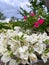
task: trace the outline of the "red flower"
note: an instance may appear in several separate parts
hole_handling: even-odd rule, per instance
[[[41,24],[41,26],[44,22],[44,19],[40,19],[39,21],[38,19],[39,24]]]
[[[28,19],[27,18],[26,14],[24,17],[24,20]]]
[[[39,26],[38,20],[36,23],[35,21],[34,27],[36,28],[40,27]]]
[[[35,16],[35,14],[36,13],[32,12],[31,11],[30,16]]]

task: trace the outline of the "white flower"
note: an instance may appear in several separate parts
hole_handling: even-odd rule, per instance
[[[11,30],[7,30],[6,35],[6,36],[10,38],[16,36],[17,36],[18,32],[16,31]]]
[[[47,54],[47,55],[49,59],[49,51]]]
[[[47,52],[45,56],[44,52],[41,57],[44,62],[45,63],[46,63],[48,58],[49,58],[49,51],[48,54]]]
[[[30,44],[33,44],[38,41],[37,39],[37,35],[36,37],[34,33],[33,35],[30,35],[30,40],[28,40],[32,43]]]
[[[18,32],[17,31],[13,31],[12,35],[13,33],[13,37],[16,36],[17,36]]]
[[[29,35],[25,34],[24,37],[27,42],[33,44],[38,41],[37,38],[37,36],[35,37],[36,34]]]
[[[28,59],[28,52],[27,54],[28,47],[26,46],[22,46],[24,47],[17,48],[15,52],[14,51],[14,55],[16,55],[16,56],[21,58],[22,59],[26,59],[24,60]]]
[[[14,41],[13,40],[9,40],[8,43],[9,44],[12,51],[15,52],[15,50],[17,49],[17,44],[18,44],[16,40]],[[16,41],[16,42],[15,41]]]
[[[15,61],[17,60],[11,59],[9,63],[9,65],[17,65],[19,64]]]
[[[7,30],[6,34],[8,37],[12,37],[13,35],[13,30]]]
[[[46,45],[42,43],[36,43],[33,48],[34,48],[34,51],[39,52],[37,53],[42,54],[42,52],[46,49]]]
[[[47,61],[47,57],[48,59],[47,55],[44,55],[44,53],[41,57],[45,64]]]
[[[18,35],[20,37],[24,34],[21,32],[19,32]]]
[[[6,49],[8,40],[7,36],[4,36],[1,40],[1,46],[5,47]]]
[[[37,34],[33,34],[31,35],[33,38],[37,38]]]
[[[6,34],[2,33],[0,35],[0,44],[1,46],[4,41],[5,35]]]
[[[27,29],[26,32],[28,34],[32,33],[31,32],[31,30]]]
[[[9,54],[10,53],[4,53],[4,54],[1,59],[4,63],[6,63],[11,60],[11,58]]]
[[[16,45],[11,45],[10,47],[13,52],[16,52],[14,51],[18,48],[17,47]]]
[[[28,50],[28,46],[24,46],[19,48],[19,53],[23,53]]]
[[[18,47],[15,52],[13,54],[17,57],[19,58],[20,56]]]
[[[28,61],[28,57],[30,57],[30,61],[33,62],[37,61],[37,57],[36,57],[36,54],[33,53],[29,53],[30,48],[32,50],[32,47],[33,47],[34,51],[36,51],[39,54],[43,55],[41,57],[45,63],[49,57],[49,52],[45,55],[43,54],[46,48],[46,44],[43,43],[46,39],[49,39],[49,36],[47,36],[47,34],[45,32],[42,34],[40,33],[40,34],[35,34],[34,32],[33,34],[30,34],[31,30],[26,30],[26,32],[24,33],[23,30],[22,31],[20,27],[17,27],[17,26],[14,28],[14,30],[13,29],[10,30],[10,29],[5,32],[3,31],[2,33],[0,33],[0,54],[2,56],[1,59],[3,62],[5,62],[5,65],[8,61],[10,61],[9,65],[19,65],[17,64],[16,60],[13,59],[11,59],[11,57],[10,57],[9,49],[12,51],[13,54],[14,54],[14,56],[16,56],[17,58],[20,58],[22,62],[24,60],[26,62]],[[23,46],[21,46],[21,43],[24,43],[24,45]],[[21,39],[21,36],[24,36],[22,37],[23,39]],[[23,42],[20,41],[22,40]],[[27,33],[26,32],[27,32]],[[28,34],[29,33],[29,34]],[[30,35],[29,34],[30,34]]]
[[[26,60],[28,60],[28,54],[29,56],[28,52],[24,53],[20,53],[20,58]]]
[[[47,36],[48,35],[44,32],[41,36],[41,38],[44,42],[46,40]]]
[[[20,47],[19,50],[20,58],[26,60],[28,59],[28,51],[27,53],[28,47],[26,46],[22,46],[24,47]]]
[[[7,33],[12,33],[13,32],[12,28],[11,30],[9,29],[8,28]]]
[[[29,62],[26,60],[22,59],[21,63],[24,65],[27,63],[29,65]]]
[[[0,53],[3,54],[7,51],[7,48],[6,48],[2,46],[0,46]]]
[[[2,56],[1,52],[0,54],[0,58]]]
[[[28,56],[30,57],[30,61],[32,62],[34,62],[32,61],[37,62],[37,56],[34,54],[32,53]]]
[[[17,26],[13,28],[18,32],[19,32],[21,28]]]

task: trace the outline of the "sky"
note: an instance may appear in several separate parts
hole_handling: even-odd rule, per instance
[[[30,10],[26,5],[26,4],[30,5],[29,1],[27,0],[0,0],[0,12],[4,13],[5,17],[6,15],[8,19],[9,18],[13,16],[18,17],[16,18],[21,18],[21,15],[17,14],[19,9],[19,7],[23,7],[21,8],[28,10],[26,11],[30,11]]]

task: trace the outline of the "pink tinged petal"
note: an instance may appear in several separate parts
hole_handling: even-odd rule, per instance
[[[35,16],[35,14],[36,13],[32,12],[31,11],[30,16]]]
[[[37,22],[35,22],[34,27],[37,28],[39,27],[39,23]]]
[[[24,20],[28,19],[27,18],[27,16],[24,16]]]

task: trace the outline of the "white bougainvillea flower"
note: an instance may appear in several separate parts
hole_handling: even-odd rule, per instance
[[[41,57],[45,64],[47,61],[47,57],[45,56],[44,58],[43,56]]]
[[[47,54],[47,55],[49,59],[49,51]]]
[[[21,28],[17,26],[13,28],[15,29],[13,30],[16,30],[18,33],[21,29]]]
[[[6,34],[8,37],[12,37],[13,35],[13,30],[7,30]]]
[[[30,28],[29,30],[28,28],[25,33],[30,34],[31,32]]]
[[[33,62],[37,62],[37,56],[33,53],[32,53],[28,56],[30,57],[30,61]]]
[[[44,62],[45,63],[46,63],[48,58],[49,58],[49,52],[45,54],[43,53],[41,57]]]
[[[24,47],[20,47],[19,50],[20,58],[26,60],[28,59],[28,51],[27,53],[28,47],[26,46],[22,46]]]
[[[16,57],[20,58],[19,49],[18,47],[14,53],[13,53]]]
[[[45,64],[47,62],[48,56],[44,54],[43,53],[41,57]]]
[[[30,35],[25,35],[24,37],[28,43],[35,44],[33,43],[37,42],[37,38],[34,38],[33,35],[28,36]]]
[[[42,43],[43,44],[39,43],[37,43],[33,46],[34,50],[35,51],[40,54],[42,54],[42,52],[46,49],[46,45]]]
[[[7,51],[7,48],[6,48],[2,46],[0,46],[0,53],[3,54]]]
[[[19,32],[18,35],[20,38],[23,34],[23,32]]]
[[[49,40],[49,36],[47,36],[47,34],[44,32],[42,35],[41,33],[37,33],[36,35],[35,33],[30,34],[30,31],[28,30],[26,32],[24,32],[25,31],[20,28],[20,27],[15,27],[14,30],[13,29],[10,30],[9,28],[5,33],[4,31],[2,33],[0,33],[0,55],[2,55],[1,59],[4,63],[10,62],[9,65],[17,65],[16,59],[15,59],[12,57],[11,59],[10,50],[12,52],[12,54],[15,58],[17,57],[18,59],[21,59],[22,62],[25,61],[25,64],[28,61],[28,57],[30,57],[30,60],[31,62],[34,62],[38,60],[36,54],[33,53],[36,52],[40,55],[41,54],[41,57],[45,63],[49,57],[49,52],[46,55],[44,55],[44,52],[46,48],[46,44],[43,42],[48,39]],[[29,32],[29,33],[28,32]],[[13,58],[13,59],[12,58]]]
[[[17,60],[11,59],[9,63],[9,65],[17,65],[19,64],[15,61]]]
[[[28,52],[24,53],[20,53],[20,58],[24,60],[28,60],[28,54],[29,56]]]
[[[27,51],[28,50],[28,46],[24,46],[19,48],[19,53],[23,53]]]
[[[1,59],[4,63],[6,63],[11,60],[11,58],[8,52],[6,54],[5,52]]]
[[[39,38],[43,40],[41,41],[45,41],[47,38],[47,34],[44,32],[45,33],[41,34],[41,38]]]

